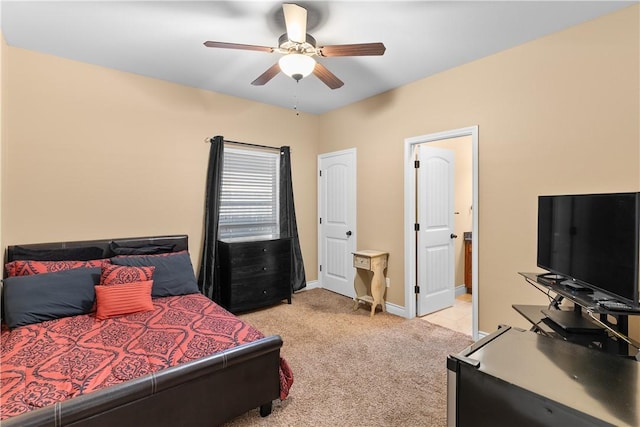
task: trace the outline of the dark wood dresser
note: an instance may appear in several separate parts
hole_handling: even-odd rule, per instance
[[[285,299],[291,304],[291,239],[287,238],[268,240],[227,239],[218,241],[218,257],[221,286],[220,291],[221,305],[231,312],[235,313],[275,304]]]

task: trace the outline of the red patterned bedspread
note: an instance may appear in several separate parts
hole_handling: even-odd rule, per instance
[[[93,314],[70,317],[19,327],[11,331],[3,324],[1,333],[0,388],[0,419],[4,419],[27,411],[148,374],[156,371],[262,338],[263,334],[200,294],[161,298],[154,300],[155,310],[101,321],[97,320]],[[280,367],[281,398],[285,399],[293,381],[288,364],[281,358]]]

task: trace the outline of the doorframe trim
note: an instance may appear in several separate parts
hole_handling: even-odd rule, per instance
[[[353,172],[353,176],[355,184],[355,195],[354,218],[355,223],[352,228],[352,234],[351,238],[356,242],[355,247],[357,251],[357,195],[358,191],[357,182],[357,147],[320,154],[317,157],[317,168],[316,172],[317,186],[317,198],[316,196],[317,204],[316,222],[317,230],[317,282],[320,288],[324,288],[324,284],[322,281],[322,272],[319,270],[323,260],[322,256],[322,228],[319,223],[319,219],[322,211],[322,201],[320,200],[321,192],[321,181],[319,178],[319,173],[322,159],[333,156],[348,154],[352,153],[354,157]],[[348,269],[350,276],[349,280],[353,283],[355,275],[355,269]]]
[[[474,340],[478,340],[478,244],[479,240],[478,213],[479,209],[478,200],[478,125],[408,138],[404,139],[404,228],[405,254],[404,259],[405,275],[405,316],[410,319],[416,317],[416,299],[413,287],[416,282],[415,271],[415,246],[414,215],[416,206],[415,199],[416,188],[414,176],[414,163],[413,154],[415,146],[420,144],[467,136],[471,136],[472,148],[472,228],[473,234],[472,249],[472,336]]]

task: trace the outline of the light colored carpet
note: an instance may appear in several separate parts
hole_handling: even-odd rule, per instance
[[[461,351],[473,341],[467,336],[418,319],[409,320],[385,313],[379,312],[370,320],[368,307],[363,306],[357,311],[352,310],[353,300],[322,289],[315,289],[294,294],[292,305],[283,304],[239,316],[267,335],[276,334],[282,336],[284,343],[281,353],[293,369],[294,381],[289,397],[284,401],[276,401],[271,415],[262,419],[257,410],[253,410],[230,422],[227,426],[446,426],[446,356]]]

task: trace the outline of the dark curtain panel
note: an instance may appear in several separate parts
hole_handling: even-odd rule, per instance
[[[287,145],[280,148],[281,159],[280,157],[280,233],[281,237],[290,237],[292,241],[292,260],[291,285],[294,292],[306,287],[306,280],[304,266],[299,242],[294,202],[291,175],[290,149]]]
[[[216,279],[216,251],[218,231],[221,186],[223,163],[223,156],[224,140],[222,136],[216,136],[211,141],[207,174],[205,202],[204,242],[198,277],[198,286],[200,291],[205,295],[216,302],[220,301],[219,283]]]

